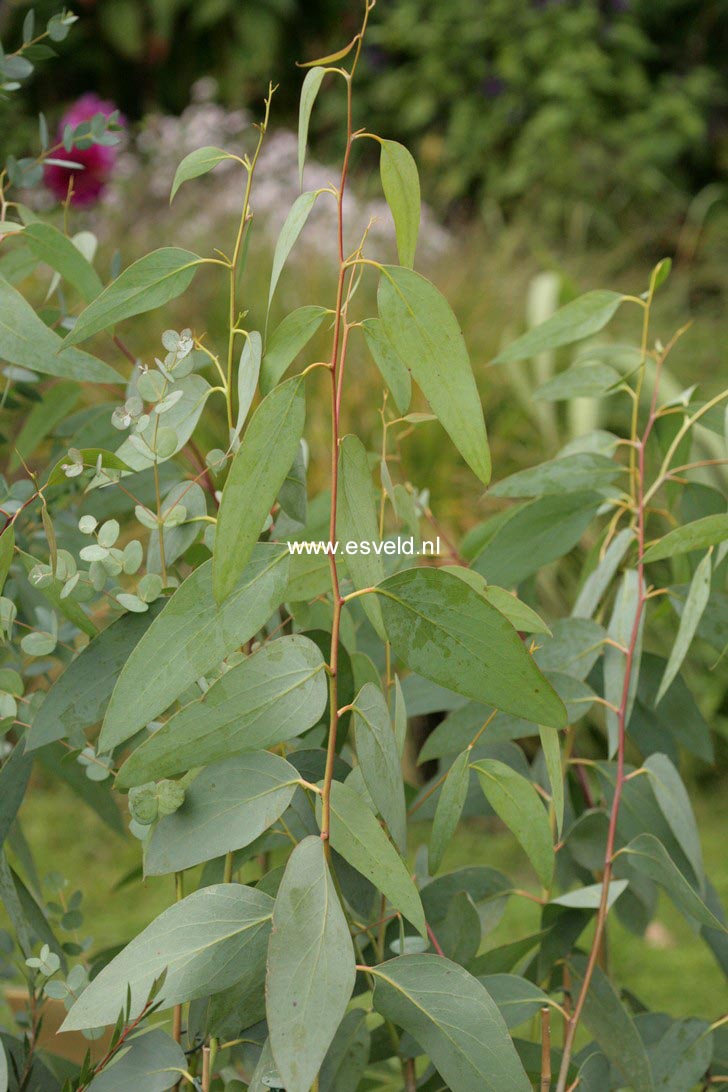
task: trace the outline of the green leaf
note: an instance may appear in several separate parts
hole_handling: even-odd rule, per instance
[[[64,347],[64,343],[58,334],[45,325],[28,302],[6,281],[0,276],[0,356],[5,362],[32,370],[39,373],[75,380],[106,384],[120,384],[124,379],[115,369],[83,351]]]
[[[70,1010],[61,1030],[65,1032],[113,1024],[125,1005],[128,989],[130,993],[130,1016],[133,1020],[142,1010],[152,985],[166,968],[167,974],[157,1001],[162,1009],[220,991],[238,981],[263,982],[267,945],[274,902],[269,896],[252,888],[237,884],[219,884],[203,888],[169,907],[137,936],[99,972]]]
[[[104,289],[102,293],[81,313],[74,326],[63,342],[64,346],[74,345],[128,318],[148,312],[161,306],[180,295],[187,289],[203,259],[191,252],[180,248],[166,247],[149,253],[132,264]]]
[[[406,850],[406,809],[400,759],[393,728],[384,696],[378,686],[370,682],[365,684],[355,698],[353,705],[353,720],[357,755],[366,787],[379,813],[385,821],[394,842],[403,854]]]
[[[98,632],[96,625],[85,613],[80,604],[70,597],[60,599],[61,583],[56,581],[39,589],[42,596],[84,633],[93,638]],[[17,547],[17,556],[28,575],[37,564],[37,559]]]
[[[246,420],[257,389],[262,357],[262,341],[260,333],[253,331],[247,335],[241,354],[238,367],[238,410],[235,428],[235,435],[239,436]]]
[[[671,531],[647,550],[644,555],[644,562],[655,561],[718,544],[728,539],[728,514],[720,513],[706,516]]]
[[[25,738],[25,751],[31,751],[50,743],[87,730],[101,719],[122,668],[164,604],[158,600],[143,614],[127,614],[116,620],[89,643],[70,663],[49,689]]]
[[[424,914],[419,894],[403,861],[373,814],[359,795],[347,785],[335,780],[331,786],[331,820],[330,841],[334,850],[359,872],[373,883],[397,910],[401,912],[417,929],[423,937],[427,935]],[[320,799],[317,799],[317,813],[320,822]]]
[[[399,261],[401,265],[411,269],[414,263],[420,220],[420,184],[416,162],[406,147],[396,141],[381,140],[380,172],[383,191],[394,220]]]
[[[551,494],[559,494],[593,489],[608,486],[623,472],[623,468],[606,456],[590,452],[582,452],[548,461],[536,467],[515,473],[490,488],[490,495],[504,497],[538,497]]]
[[[169,199],[171,204],[180,186],[187,181],[204,175],[212,170],[221,162],[225,160],[232,160],[236,158],[223,150],[213,146],[206,146],[193,151],[183,158],[176,170],[172,185]]]
[[[620,708],[622,703],[627,658],[623,650],[631,646],[639,603],[638,584],[639,578],[636,570],[627,570],[618,591],[608,629],[608,637],[617,644],[608,644],[605,649],[604,660],[604,697],[613,707]],[[625,721],[629,721],[638,686],[645,611],[641,607],[638,632],[636,638],[628,693],[626,697],[626,710]],[[613,709],[607,708],[606,715],[610,758],[616,753],[618,744],[618,717]]]
[[[268,829],[289,806],[299,779],[298,771],[283,759],[266,751],[257,751],[228,759],[204,769],[186,790],[184,804],[172,814],[165,816],[155,827],[145,850],[145,875],[162,875],[181,871],[248,845]]]
[[[18,811],[23,800],[33,764],[33,759],[25,754],[22,742],[17,742],[0,770],[0,846],[1,848],[15,820]]]
[[[644,833],[631,840],[617,855],[627,855],[630,866],[649,877],[663,887],[675,904],[689,917],[703,925],[725,931],[725,927],[709,909],[673,861],[662,843],[652,834]]]
[[[552,803],[556,819],[558,839],[562,836],[564,817],[564,776],[562,768],[560,743],[557,730],[551,726],[539,725],[539,733],[551,789]]]
[[[621,381],[621,374],[617,369],[604,362],[595,361],[575,364],[564,371],[552,377],[536,390],[532,396],[534,399],[546,401],[565,401],[580,397],[591,398],[600,397]]]
[[[231,467],[224,488],[218,514],[213,555],[213,592],[218,603],[222,603],[232,592],[249,560],[262,528],[295,457],[303,430],[305,415],[305,389],[302,377],[294,377],[271,392],[261,403],[253,415]]]
[[[5,1051],[2,1041],[0,1041],[0,1092],[7,1092],[9,1084],[8,1068]]]
[[[703,884],[704,870],[699,831],[687,790],[676,768],[666,755],[659,753],[652,753],[643,764],[649,774],[651,786],[656,800],[667,822],[689,861],[699,882]]]
[[[456,963],[431,954],[424,953],[395,958],[375,968],[374,1007],[388,1020],[407,1031],[424,1047],[448,1088],[456,1092],[530,1092],[531,1086],[519,1059],[497,1006],[482,984]]]
[[[37,257],[56,271],[70,284],[76,288],[87,304],[102,292],[103,286],[100,278],[92,265],[70,239],[51,224],[35,220],[24,229],[23,239]]]
[[[99,747],[108,751],[130,737],[168,707],[186,687],[215,667],[229,654],[248,640],[261,628],[281,601],[287,580],[288,552],[279,546],[259,544],[233,592],[221,606],[216,604],[212,591],[212,561],[205,562],[180,585],[129,657],[114,688],[99,739]]]
[[[613,986],[600,967],[595,966],[583,1011],[583,1020],[594,1038],[627,1085],[640,1092],[653,1092],[654,1086],[652,1072],[644,1045],[638,1033],[632,1018],[620,1000]],[[569,961],[573,974],[575,996],[581,990],[587,959],[580,955],[573,955]]]
[[[572,611],[572,616],[588,619],[592,616],[613,578],[630,545],[634,540],[634,531],[630,528],[625,528],[617,534],[608,547],[597,567],[589,575],[582,586]]]
[[[551,1005],[550,998],[535,984],[517,975],[500,973],[480,977],[479,980],[486,989],[498,1007],[508,1028],[515,1027],[536,1015],[542,1007]]]
[[[575,909],[597,910],[601,904],[602,892],[602,883],[597,883],[576,889],[556,898],[551,899],[549,905],[560,906]],[[628,880],[611,880],[607,900],[608,911],[628,886]],[[600,842],[599,867],[603,866],[603,844]],[[593,813],[589,816],[597,814],[603,817],[603,813]]]
[[[411,401],[411,377],[407,368],[394,349],[385,333],[383,325],[379,318],[368,318],[361,323],[368,349],[380,373],[393,397],[396,407],[401,414],[407,414]]]
[[[410,669],[456,692],[535,722],[564,726],[566,714],[562,702],[539,670],[512,626],[499,611],[463,581],[448,573],[434,569],[415,568],[390,576],[377,587],[387,634],[396,653]]]
[[[460,753],[449,770],[438,799],[431,834],[428,859],[430,872],[433,874],[439,871],[446,848],[456,829],[461,816],[468,792],[470,775],[470,751],[466,749]]]
[[[95,812],[108,827],[117,834],[126,837],[127,829],[118,808],[114,795],[110,793],[107,781],[94,781],[86,775],[86,770],[77,760],[77,755],[70,753],[62,743],[54,743],[39,750],[38,761],[54,778],[65,782],[76,796],[88,807]]]
[[[483,792],[493,809],[518,840],[532,864],[544,887],[549,888],[552,884],[555,859],[551,831],[547,813],[534,785],[510,767],[495,759],[484,759],[473,764],[473,768],[478,775]]]
[[[118,773],[117,786],[125,788],[168,777],[217,762],[237,754],[274,746],[300,735],[321,719],[327,701],[327,685],[323,657],[317,646],[303,635],[291,635],[269,642],[239,664],[227,671],[209,687],[199,700],[186,705],[131,754]]]
[[[358,544],[357,552],[349,553],[345,544],[347,570],[355,588],[359,590],[376,585],[384,578],[382,555],[374,552],[366,553],[361,552],[361,545],[375,543],[380,539],[375,494],[366,451],[360,440],[355,435],[346,435],[341,442],[339,457],[339,480],[337,506],[337,533],[344,544],[349,542]],[[381,639],[386,640],[380,606],[375,596],[364,595],[360,603]]]
[[[185,1055],[180,1045],[160,1028],[151,1028],[127,1040],[128,1049],[117,1054],[113,1064],[105,1068],[87,1087],[89,1092],[125,1092],[136,1087],[148,1092],[165,1092],[177,1084],[181,1073],[186,1072],[188,1067]]]
[[[270,285],[268,297],[268,306],[269,310],[284,265],[308,218],[317,198],[317,192],[307,192],[299,195],[292,205],[279,234],[274,251]]]
[[[441,569],[451,573],[467,583],[478,592],[502,614],[506,617],[516,630],[532,633],[551,634],[550,629],[537,613],[520,600],[510,590],[493,585],[489,585],[481,574],[458,565],[445,565]]]
[[[660,702],[678,673],[692,642],[709,599],[711,586],[711,554],[709,551],[699,563],[694,573],[680,618],[679,628],[658,691],[656,702]]]
[[[183,396],[161,417],[162,424],[158,426],[159,419],[155,413],[146,428],[134,438],[143,440],[144,445],[141,450],[129,436],[117,450],[116,454],[133,472],[148,469],[169,459],[184,447],[194,431],[211,390],[210,386],[202,376],[194,373],[180,379],[175,383],[174,392],[181,391]],[[159,442],[164,430],[174,433],[172,446],[165,451]],[[93,482],[93,488],[107,483],[97,475]]]
[[[702,1020],[692,1019],[670,1021],[665,1031],[662,1025],[655,1039],[647,1039],[645,1024],[650,1020],[651,1013],[637,1016],[635,1021],[645,1038],[657,1092],[682,1092],[695,1087],[704,1078],[712,1059],[715,1066],[714,1049],[714,1038],[708,1024]]]
[[[330,313],[327,309],[319,306],[309,305],[297,309],[286,316],[273,332],[267,342],[261,366],[260,379],[260,387],[262,395],[267,395],[278,383],[292,362],[317,331],[326,315]]]
[[[491,464],[483,413],[466,345],[457,320],[444,296],[426,279],[406,268],[385,265],[379,282],[378,307],[383,330],[396,353],[411,372],[437,417],[472,470],[486,485],[490,479]]]
[[[610,320],[623,300],[622,294],[604,290],[596,290],[585,294],[562,307],[545,321],[519,338],[496,356],[492,363],[497,364],[518,361],[535,357],[540,353],[579,341],[600,331]]]
[[[361,1010],[352,1010],[345,1015],[335,1035],[320,1071],[319,1080],[319,1092],[357,1092],[369,1060],[371,1037],[366,1021],[366,1013]]]
[[[591,491],[543,497],[525,504],[499,528],[474,561],[473,567],[485,576],[488,582],[510,587],[517,585],[533,573],[570,552],[577,544],[594,517],[603,500],[601,496]]]
[[[353,991],[356,975],[354,950],[348,927],[326,860],[323,842],[317,836],[309,836],[299,843],[290,856],[276,899],[269,948],[266,987],[266,1007],[272,1053],[287,1092],[309,1092],[344,1015]]]
[[[0,534],[0,594],[2,590],[7,579],[10,567],[13,560],[15,545],[15,534],[13,525],[9,524],[4,528]]]
[[[301,91],[298,126],[298,160],[299,186],[303,187],[303,177],[309,126],[312,109],[323,79],[326,74],[326,69],[321,66],[314,66],[308,71],[304,80]]]
[[[45,391],[42,400],[34,405],[25,419],[21,430],[17,437],[8,461],[8,470],[15,471],[23,460],[28,461],[41,443],[71,411],[80,397],[81,389],[76,382],[62,382]]]

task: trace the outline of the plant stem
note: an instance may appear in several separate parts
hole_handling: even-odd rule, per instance
[[[549,1092],[551,1085],[551,1040],[550,1017],[550,1010],[549,1006],[544,1006],[541,1010],[541,1069],[540,1092]]]

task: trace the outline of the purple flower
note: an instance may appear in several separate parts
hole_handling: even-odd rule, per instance
[[[91,147],[79,148],[73,146],[69,152],[59,151],[58,158],[68,158],[83,165],[82,169],[51,164],[45,166],[44,183],[59,200],[65,200],[71,178],[73,178],[73,191],[71,203],[76,206],[87,206],[96,202],[102,194],[111,175],[117,159],[118,148],[94,143]],[[62,141],[65,128],[70,125],[73,129],[101,113],[107,118],[117,109],[112,103],[101,99],[94,93],[87,93],[80,97],[63,115],[58,132],[58,140]],[[120,115],[117,123],[125,126],[125,119]]]

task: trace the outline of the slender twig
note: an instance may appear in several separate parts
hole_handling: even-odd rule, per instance
[[[551,1049],[550,1006],[545,1006],[541,1008],[541,1069],[540,1092],[549,1092],[551,1085]]]

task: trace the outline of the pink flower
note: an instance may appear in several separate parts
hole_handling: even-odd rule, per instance
[[[85,206],[95,203],[103,192],[116,164],[118,147],[95,144],[85,148],[72,147],[70,153],[61,148],[54,156],[60,159],[70,159],[83,165],[83,169],[59,166],[52,164],[46,165],[44,173],[45,184],[59,200],[66,200],[69,183],[73,177],[72,205]],[[62,140],[65,127],[69,125],[74,128],[98,114],[108,117],[117,109],[112,103],[101,99],[94,93],[87,93],[79,98],[63,115],[58,132],[58,141]],[[125,119],[120,115],[117,122],[125,126]]]

